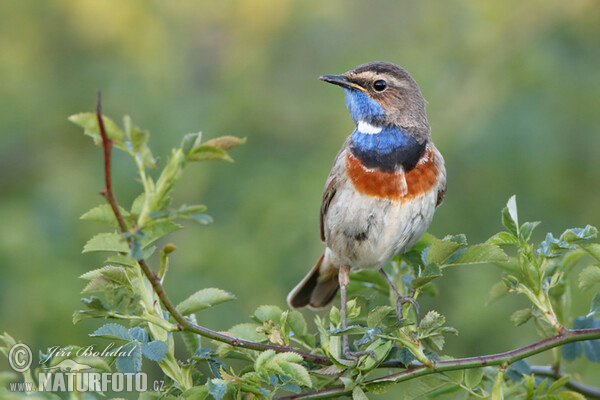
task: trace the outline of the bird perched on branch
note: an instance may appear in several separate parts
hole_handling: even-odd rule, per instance
[[[327,247],[313,268],[288,296],[288,304],[293,308],[309,307],[322,308],[330,303],[339,289],[341,293],[342,326],[346,328],[346,289],[349,284],[349,269],[379,269],[397,297],[396,310],[401,319],[403,303],[410,302],[416,305],[412,298],[401,297],[382,267],[397,254],[402,254],[411,248],[428,229],[436,209],[443,201],[446,190],[446,174],[443,157],[433,144],[425,110],[425,102],[417,84],[403,68],[387,62],[372,62],[355,67],[343,75],[324,75],[318,79],[340,86],[345,93],[346,105],[356,126],[337,155],[325,185],[320,216],[320,234]],[[343,337],[344,355],[348,358],[356,358],[356,353],[350,353],[347,337]]]

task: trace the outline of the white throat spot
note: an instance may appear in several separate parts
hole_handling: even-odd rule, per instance
[[[359,121],[357,125],[357,128],[360,133],[367,134],[376,134],[380,132],[381,132],[382,128],[377,126],[375,126],[365,121]]]

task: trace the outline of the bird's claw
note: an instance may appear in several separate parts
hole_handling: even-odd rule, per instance
[[[415,309],[417,316],[419,315],[419,306],[415,299],[411,296],[402,296],[398,294],[396,297],[396,312],[398,320],[401,321],[403,318],[403,305],[407,303],[410,303]]]

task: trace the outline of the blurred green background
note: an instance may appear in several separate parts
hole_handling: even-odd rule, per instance
[[[102,257],[80,254],[85,241],[105,227],[77,219],[81,214],[103,201],[98,192],[103,188],[102,153],[66,118],[73,113],[93,110],[97,90],[102,89],[104,112],[119,122],[128,113],[138,125],[150,131],[153,151],[164,159],[185,133],[203,130],[205,139],[227,134],[249,138],[246,145],[232,151],[236,163],[196,163],[187,170],[176,192],[176,203],[205,203],[216,222],[207,228],[191,223],[168,239],[177,244],[166,288],[175,302],[200,288],[214,286],[234,292],[240,300],[200,314],[200,323],[219,331],[246,320],[258,305],[269,303],[285,306],[285,296],[321,254],[318,219],[323,184],[338,148],[353,128],[340,90],[317,81],[320,74],[340,73],[369,60],[391,61],[405,67],[420,85],[426,99],[434,141],[447,160],[448,194],[429,231],[433,234],[465,233],[472,244],[482,241],[501,228],[499,213],[509,196],[516,193],[522,219],[543,221],[536,238],[574,226],[600,225],[600,9],[596,0],[548,1],[326,1],[150,1],[88,0],[20,1],[1,0],[0,11],[0,328],[37,350],[56,345],[95,343],[86,335],[100,323],[87,320],[73,327],[70,315],[80,306],[81,274],[97,266]],[[450,269],[438,283],[439,296],[422,300],[422,310],[438,309],[461,334],[448,340],[447,351],[457,357],[504,351],[537,339],[532,323],[513,329],[508,318],[513,311],[528,305],[523,298],[511,297],[484,308],[490,287],[499,280],[500,272],[490,265]],[[128,205],[139,191],[132,163],[123,154],[115,154],[114,185],[120,202]],[[585,314],[592,294],[576,292],[575,314]],[[581,360],[580,368],[597,377],[598,367]]]

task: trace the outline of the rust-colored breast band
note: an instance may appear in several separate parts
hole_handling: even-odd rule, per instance
[[[406,174],[401,169],[396,172],[384,172],[377,168],[368,168],[356,157],[350,152],[347,153],[346,160],[346,174],[351,181],[358,192],[366,195],[378,197],[396,201],[402,201],[412,199],[434,188],[438,182],[438,172],[434,161],[435,153],[428,147],[422,158],[416,166]]]

